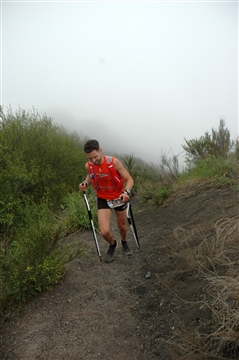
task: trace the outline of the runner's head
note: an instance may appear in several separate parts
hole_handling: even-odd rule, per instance
[[[91,139],[86,142],[84,146],[84,150],[86,154],[89,153],[90,153],[95,150],[98,151],[99,151],[100,147],[99,142],[97,140],[93,139]]]
[[[84,150],[86,154],[89,161],[96,165],[100,165],[102,163],[103,159],[102,153],[102,149],[101,149],[98,141],[94,139],[91,139],[86,142],[84,146]]]

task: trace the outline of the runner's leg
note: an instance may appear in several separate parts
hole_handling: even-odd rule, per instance
[[[115,211],[116,216],[117,220],[117,224],[118,226],[119,232],[121,236],[122,241],[126,241],[126,237],[128,229],[126,223],[126,210],[122,211]]]
[[[115,244],[114,243],[114,239],[110,229],[110,222],[112,214],[112,210],[110,209],[99,209],[98,212],[98,223],[100,230],[101,233],[104,239],[111,245]]]

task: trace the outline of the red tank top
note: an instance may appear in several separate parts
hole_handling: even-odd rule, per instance
[[[104,161],[101,165],[97,165],[93,164],[90,161],[88,164],[89,173],[91,178],[92,178],[94,187],[95,187],[97,194],[98,197],[108,200],[119,198],[121,193],[122,193],[124,186],[124,181],[122,178],[122,186],[117,185],[113,182],[112,177],[109,170],[109,163],[107,163],[107,157],[103,156]],[[113,162],[114,158],[112,158],[111,165]],[[120,175],[119,176],[121,179]]]

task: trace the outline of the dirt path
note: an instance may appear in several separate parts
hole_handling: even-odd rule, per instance
[[[186,266],[179,256],[179,246],[173,235],[173,230],[179,225],[185,227],[189,230],[198,225],[206,232],[212,231],[216,220],[223,217],[232,217],[238,215],[238,193],[235,188],[209,190],[185,200],[175,199],[154,211],[139,209],[137,204],[132,204],[141,246],[139,252],[129,230],[128,240],[134,254],[130,257],[124,256],[119,245],[113,263],[107,264],[99,261],[90,230],[75,234],[68,239],[77,238],[86,250],[86,255],[68,264],[65,277],[53,290],[42,294],[26,306],[19,315],[7,318],[1,324],[1,337],[2,349],[0,355],[1,360],[31,360],[35,359],[48,360],[108,360],[112,359],[125,360],[151,360],[158,359],[171,360],[180,358],[162,341],[170,338],[179,327],[178,318],[186,324],[196,323],[199,316],[193,305],[186,309],[179,306],[178,298],[193,302],[199,299],[203,291],[203,286],[193,274],[188,271]],[[99,235],[100,248],[103,256],[107,250],[107,245]],[[114,221],[113,222],[114,232],[118,241],[119,239]]]

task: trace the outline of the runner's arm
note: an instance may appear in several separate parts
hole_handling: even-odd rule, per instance
[[[116,158],[115,158],[113,163],[114,165],[115,170],[124,178],[126,182],[125,184],[125,188],[131,191],[132,187],[133,187],[134,181],[130,174],[125,168],[121,162]]]
[[[91,178],[89,177],[88,168],[88,162],[85,166],[85,167],[87,171],[87,175],[84,181],[81,181],[83,182],[78,185],[80,186],[78,186],[81,191],[85,191],[86,189],[92,182]]]

